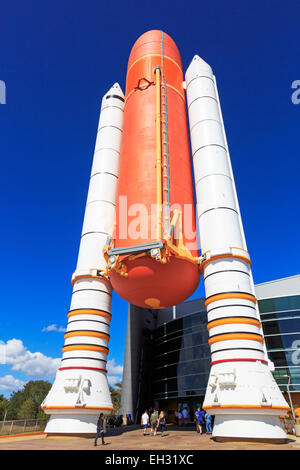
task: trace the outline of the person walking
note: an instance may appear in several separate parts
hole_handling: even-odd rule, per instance
[[[94,446],[97,446],[97,441],[99,437],[99,435],[101,436],[102,444],[103,445],[105,445],[104,438],[104,434],[106,431],[105,418],[103,413],[101,413],[98,419],[97,426],[97,431],[94,442]]]
[[[199,406],[195,414],[196,420],[197,430],[199,431],[200,435],[202,434],[202,430],[204,419],[204,413],[201,409]]]
[[[144,437],[147,433],[147,429],[149,424],[149,416],[147,412],[147,409],[143,414],[141,418],[141,423],[143,430]]]
[[[164,433],[166,426],[166,417],[164,411],[161,411],[159,417],[159,424],[161,431],[161,437],[165,436],[164,435]]]
[[[212,416],[210,414],[206,412],[205,415],[206,432],[210,434],[212,433]]]
[[[154,408],[153,412],[150,417],[150,422],[151,428],[150,435],[152,435],[156,436],[159,419],[158,415],[158,411],[155,409]]]

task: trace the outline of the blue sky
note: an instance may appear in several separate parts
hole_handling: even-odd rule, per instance
[[[148,29],[162,29],[174,39],[181,53],[184,71],[188,66],[194,54],[198,54],[211,65],[217,78],[221,103],[247,242],[252,259],[254,282],[258,283],[300,273],[299,236],[299,136],[300,106],[292,103],[292,82],[300,79],[299,56],[299,2],[295,0],[210,1],[192,0],[184,4],[180,1],[152,2],[105,2],[98,0],[33,0],[21,1],[14,0],[1,4],[0,59],[0,79],[6,83],[6,104],[0,106],[1,193],[2,201],[1,268],[0,393],[9,394],[31,379],[53,379],[63,344],[63,331],[56,331],[66,327],[72,289],[70,280],[76,264],[102,95],[117,81],[125,92],[126,67],[130,51],[136,39]],[[110,383],[121,377],[127,320],[127,303],[114,294],[113,298],[110,349]],[[192,297],[203,295],[203,283]],[[6,364],[1,364],[1,352],[6,351]]]

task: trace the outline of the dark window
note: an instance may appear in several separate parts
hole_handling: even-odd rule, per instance
[[[294,333],[298,331],[300,335],[300,317],[298,318],[291,318],[279,320],[264,321],[263,324],[263,330],[265,335],[274,334]]]
[[[294,333],[296,334],[291,334],[271,336],[265,336],[265,338],[267,350],[278,349],[287,349],[296,348],[300,345],[299,342],[300,342],[299,333]]]

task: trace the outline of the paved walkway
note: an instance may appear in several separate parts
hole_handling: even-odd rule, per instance
[[[93,446],[93,438],[64,437],[47,437],[43,435],[27,436],[0,438],[0,450],[92,450],[96,451],[109,450],[184,450],[248,450],[300,450],[300,437],[287,435],[287,442],[282,444],[257,443],[249,442],[215,442],[211,435],[200,435],[195,432],[194,428],[180,428],[171,425],[168,426],[164,438],[158,432],[157,436],[143,435],[140,427],[132,426],[125,428],[109,430],[105,437],[106,445],[101,445],[101,439],[99,439],[97,448]]]

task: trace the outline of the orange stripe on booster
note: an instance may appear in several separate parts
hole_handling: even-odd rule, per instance
[[[86,315],[86,314],[90,315],[94,315],[101,316],[106,318],[111,319],[111,315],[110,313],[99,310],[87,309],[77,309],[79,310],[70,311],[67,316],[69,318],[76,315]]]
[[[237,258],[242,260],[249,264],[251,267],[251,260],[246,257],[236,254],[219,254],[221,255],[216,255],[206,260],[202,261],[201,266],[201,271],[203,271],[204,266],[209,263],[216,260],[216,259],[229,258]]]
[[[85,336],[101,338],[106,340],[109,341],[110,337],[108,334],[99,332],[85,331],[72,331],[74,332],[69,332],[64,335],[65,340],[66,339],[70,337]]]
[[[110,411],[114,409],[111,407],[102,407],[84,406],[79,407],[71,406],[45,406],[41,408],[44,410],[53,409],[53,410],[58,409],[58,410],[69,409],[73,409],[71,410],[77,409],[81,409],[83,408],[89,410],[106,410]]]
[[[258,320],[251,318],[235,317],[232,317],[228,318],[220,319],[212,321],[207,324],[207,329],[209,330],[214,327],[222,325],[231,324],[248,324],[253,325],[261,328],[261,324]]]
[[[290,408],[291,407],[277,406],[272,406],[252,405],[241,405],[234,404],[230,405],[216,405],[210,406],[210,405],[203,407],[205,410],[210,409],[265,409],[284,410],[289,410]]]
[[[209,345],[213,344],[217,342],[229,340],[250,340],[257,341],[263,343],[264,343],[264,338],[261,336],[254,333],[230,333],[226,334],[221,334],[214,337],[210,337],[208,341]]]
[[[87,350],[101,352],[105,354],[108,354],[109,351],[108,348],[100,347],[102,346],[84,345],[70,345],[68,346],[64,346],[62,349],[63,353],[68,351],[81,350]]]
[[[75,282],[82,279],[96,279],[102,281],[100,282],[105,282],[109,284],[110,284],[109,280],[106,279],[101,276],[86,274],[82,275],[79,275],[75,277],[71,280],[71,285],[74,286]]]
[[[206,299],[205,303],[205,307],[206,306],[213,302],[221,300],[235,298],[239,298],[252,301],[252,302],[257,303],[257,302],[256,298],[252,295],[251,294],[235,293],[226,293],[222,294],[218,294]]]

